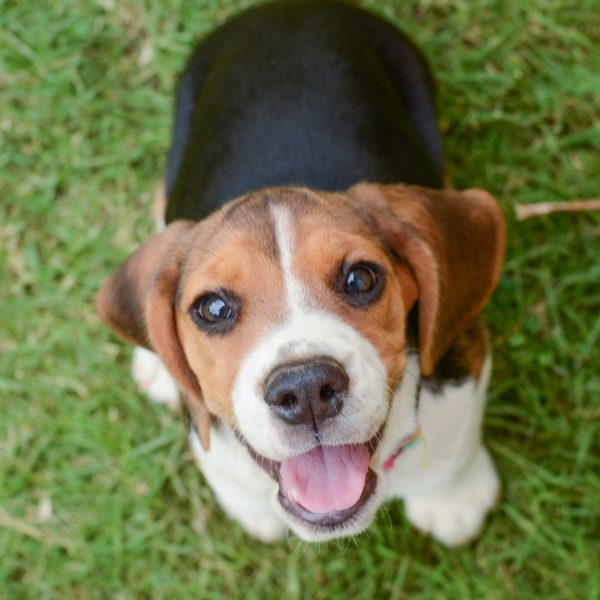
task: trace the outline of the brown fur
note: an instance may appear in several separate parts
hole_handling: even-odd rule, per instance
[[[188,361],[202,383],[206,404],[210,410],[232,422],[231,387],[242,360],[262,335],[275,323],[284,317],[282,310],[284,305],[282,276],[277,263],[272,256],[260,251],[256,238],[262,237],[260,231],[237,230],[209,245],[205,252],[197,253],[192,249],[189,256],[188,267],[180,288],[181,298],[178,308],[178,321]],[[204,293],[220,288],[233,290],[242,302],[241,316],[232,331],[223,336],[209,336],[197,329],[188,313],[188,309],[196,298]]]
[[[189,221],[180,221],[173,224],[162,233],[155,235],[131,256],[103,285],[96,299],[96,308],[103,320],[117,333],[130,342],[153,349],[160,357],[186,396],[186,403],[198,430],[206,440],[210,422],[209,415],[205,410],[200,386],[185,357],[180,341],[174,313],[175,297],[183,255],[192,235],[195,224]]]
[[[361,184],[349,189],[349,195],[363,204],[367,202],[374,206],[375,216],[383,237],[395,252],[405,258],[417,284],[419,317],[419,347],[422,373],[430,375],[438,362],[487,302],[498,282],[504,254],[505,227],[501,213],[494,199],[483,190],[468,190],[461,192],[450,190],[430,190],[414,186],[380,186]]]

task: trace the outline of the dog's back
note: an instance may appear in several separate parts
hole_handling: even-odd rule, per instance
[[[424,59],[410,42],[382,19],[341,3],[304,1],[278,2],[256,7],[226,24],[200,44],[187,65],[179,84],[173,142],[169,155],[166,174],[168,202],[167,221],[182,218],[201,219],[232,198],[267,186],[298,185],[332,191],[345,189],[359,181],[402,182],[440,188],[443,170],[440,138],[435,121],[432,84]]]

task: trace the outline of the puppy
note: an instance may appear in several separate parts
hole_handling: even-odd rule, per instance
[[[504,223],[495,200],[483,190],[442,190],[444,173],[440,135],[436,123],[432,80],[423,56],[397,29],[378,17],[343,3],[303,1],[266,3],[236,17],[205,39],[192,54],[179,83],[173,138],[166,166],[166,229],[148,240],[105,282],[96,300],[101,318],[124,339],[139,346],[133,362],[137,377],[151,396],[173,404],[180,392],[189,419],[191,444],[200,467],[223,509],[252,535],[267,542],[282,537],[288,528],[310,542],[355,534],[368,527],[382,503],[396,497],[404,500],[408,521],[447,545],[460,545],[474,538],[499,494],[499,480],[480,436],[490,366],[488,336],[478,316],[498,282],[504,251]]]

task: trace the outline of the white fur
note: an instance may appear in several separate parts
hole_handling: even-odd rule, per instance
[[[131,369],[133,379],[137,384],[140,390],[148,395],[154,402],[167,405],[170,409],[175,410],[179,407],[180,400],[178,388],[175,381],[167,370],[158,356],[154,353],[140,346],[136,346],[133,353]]]
[[[296,277],[293,271],[292,262],[293,251],[295,240],[295,231],[291,211],[287,207],[279,205],[271,205],[271,212],[275,225],[275,231],[278,248],[286,295],[286,301],[289,312],[294,316],[302,314],[309,302],[309,294],[307,290]]]
[[[478,383],[470,379],[460,385],[446,385],[437,395],[423,387],[417,416],[415,409],[415,396],[418,373],[417,361],[409,356],[406,373],[395,395],[383,438],[373,464],[379,479],[379,490],[362,511],[360,522],[351,523],[338,535],[350,535],[365,528],[384,499],[400,498],[405,500],[407,518],[415,526],[448,546],[460,545],[473,539],[479,532],[486,516],[493,507],[499,495],[499,480],[489,455],[481,443],[481,425],[491,361],[487,360]],[[227,513],[241,523],[244,528],[260,539],[275,539],[269,536],[274,530],[281,534],[285,523],[304,539],[311,541],[323,540],[333,536],[314,531],[287,514],[276,501],[277,486],[252,459],[245,447],[222,425],[209,453],[203,452],[197,438],[192,437],[192,447],[207,478]],[[415,430],[418,422],[423,432],[422,438],[399,455],[391,472],[384,471],[382,465],[395,451],[404,437]]]
[[[277,484],[255,462],[249,455],[247,450],[236,438],[229,428],[224,425],[211,428],[211,445],[209,453],[204,450],[195,431],[190,432],[190,443],[200,468],[209,484],[212,488],[219,503],[227,514],[238,522],[250,535],[264,542],[276,541],[285,535],[287,528],[286,524],[274,514],[271,508],[271,499],[277,491]]]
[[[234,383],[232,396],[234,411],[240,431],[256,451],[270,459],[279,460],[311,449],[315,444],[314,439],[296,427],[285,423],[274,414],[264,400],[263,382],[285,355],[285,362],[317,356],[330,356],[344,366],[349,377],[349,390],[340,413],[335,418],[323,422],[320,429],[321,442],[331,444],[366,442],[374,436],[383,422],[387,413],[386,384],[386,371],[375,348],[352,328],[335,317],[324,312],[315,311],[292,318],[259,341],[252,352],[243,362]]]
[[[420,531],[432,534],[434,538],[448,546],[455,547],[473,540],[480,534],[486,516],[496,503],[500,492],[500,482],[490,457],[484,446],[480,445],[474,457],[446,483],[423,492],[405,496],[405,506],[407,519]]]
[[[481,425],[485,403],[485,394],[491,371],[491,359],[486,360],[479,382],[469,378],[459,385],[446,384],[437,394],[425,385],[421,389],[417,415],[415,411],[416,385],[419,374],[417,359],[411,355],[401,384],[395,395],[384,437],[380,446],[381,463],[394,452],[398,445],[398,440],[413,432],[419,423],[422,433],[421,439],[401,453],[387,477],[388,497],[405,497],[410,494],[423,492],[448,481],[471,461],[481,445]]]

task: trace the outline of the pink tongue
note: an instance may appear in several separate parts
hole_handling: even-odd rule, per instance
[[[315,513],[327,513],[349,508],[358,502],[363,490],[370,458],[368,450],[365,445],[353,445],[351,446],[319,446],[307,453],[283,460],[280,471],[282,491],[287,497],[296,502],[309,511]]]

